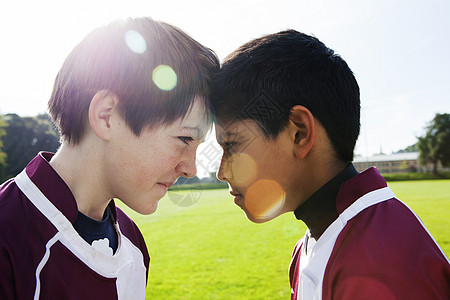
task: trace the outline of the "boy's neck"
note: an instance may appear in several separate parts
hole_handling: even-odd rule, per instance
[[[89,217],[98,221],[102,220],[104,212],[111,198],[105,191],[101,179],[101,168],[98,164],[99,160],[96,156],[98,154],[89,150],[90,147],[79,145],[74,146],[63,143],[61,147],[50,161],[50,164],[69,187],[74,197],[80,212]]]
[[[318,240],[325,230],[336,220],[339,215],[336,208],[336,198],[341,185],[348,180],[358,174],[358,173],[351,162],[344,170],[340,172],[320,188],[294,211],[296,218],[301,220],[306,224],[310,231],[312,237]]]

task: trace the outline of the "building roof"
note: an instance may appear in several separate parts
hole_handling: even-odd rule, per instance
[[[403,152],[405,153],[384,154],[379,154],[368,157],[359,156],[355,156],[353,163],[364,162],[371,162],[392,161],[396,161],[413,160],[417,160],[419,156],[419,152]]]

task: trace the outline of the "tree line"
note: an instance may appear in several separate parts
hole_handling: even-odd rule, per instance
[[[15,176],[22,171],[31,159],[40,151],[46,151],[55,152],[60,145],[59,139],[59,135],[52,122],[47,114],[42,114],[32,117],[22,117],[16,114],[8,114],[0,116],[0,184],[4,181]]]
[[[0,183],[19,174],[30,160],[40,151],[45,151],[56,152],[60,144],[60,137],[52,122],[47,114],[43,114],[33,117],[22,117],[16,114],[8,114],[0,116]],[[446,113],[442,114],[438,114],[425,126],[426,131],[424,135],[418,138],[418,143],[404,150],[410,151],[419,150],[419,159],[421,164],[432,164],[433,168],[433,173],[437,173],[437,168],[439,161],[444,168],[450,166],[450,114]]]
[[[419,159],[422,164],[430,163],[433,167],[433,173],[437,175],[437,168],[439,161],[444,168],[450,166],[450,114],[445,113],[441,114],[437,113],[431,122],[427,126],[425,135],[421,137],[418,137],[418,142],[417,144],[419,152]]]

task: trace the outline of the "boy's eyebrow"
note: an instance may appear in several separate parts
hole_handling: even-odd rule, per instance
[[[235,131],[234,132],[232,131],[225,131],[219,135],[218,138],[218,143],[220,144],[224,143],[223,142],[224,137],[229,138],[231,138],[236,136],[240,133]]]

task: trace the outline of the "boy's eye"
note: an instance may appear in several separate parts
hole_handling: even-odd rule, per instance
[[[188,144],[193,141],[193,138],[192,137],[184,136],[180,136],[178,137],[183,143]]]
[[[231,149],[235,144],[235,142],[224,142],[223,145],[223,149],[226,151],[232,150]]]

